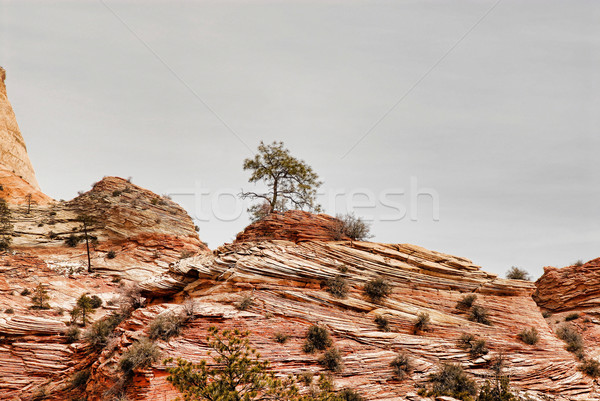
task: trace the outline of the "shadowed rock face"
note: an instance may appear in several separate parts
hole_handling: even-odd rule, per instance
[[[5,81],[6,74],[5,70],[0,67],[0,182],[6,189],[5,193],[0,192],[3,198],[16,203],[22,203],[22,197],[32,192],[37,197],[36,201],[47,201],[51,199],[41,193],[39,186],[32,166],[28,156],[25,143],[21,134],[11,105],[8,99],[6,90]],[[16,191],[9,191],[13,186]]]
[[[539,305],[551,311],[558,312],[576,309],[595,308],[600,307],[600,258],[596,258],[580,266],[575,265],[562,268],[548,267],[544,267],[544,273],[536,282],[537,289],[533,297]]]

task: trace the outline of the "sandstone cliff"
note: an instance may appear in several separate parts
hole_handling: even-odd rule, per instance
[[[5,83],[6,73],[4,69],[0,67],[0,184],[3,188],[0,192],[1,197],[15,203],[24,203],[27,195],[32,193],[36,202],[48,202],[50,198],[41,193],[34,171],[28,156],[25,143],[21,134],[11,105],[8,99]]]

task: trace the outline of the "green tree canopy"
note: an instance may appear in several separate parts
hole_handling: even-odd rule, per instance
[[[264,182],[268,188],[266,192],[242,192],[240,197],[263,201],[249,209],[253,216],[253,220],[258,220],[273,211],[284,211],[290,209],[296,209],[314,211],[320,211],[320,207],[316,202],[316,192],[321,183],[318,176],[307,163],[292,156],[284,146],[283,142],[276,142],[266,146],[262,141],[258,147],[258,153],[252,158],[244,159],[243,170],[251,170],[250,183]]]

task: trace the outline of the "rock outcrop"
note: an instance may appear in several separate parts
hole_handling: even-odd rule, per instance
[[[575,265],[562,268],[548,267],[544,267],[544,273],[536,282],[536,291],[533,297],[539,305],[548,310],[555,312],[567,311],[577,309],[596,308],[600,307],[600,258],[597,258],[580,265]]]
[[[4,69],[0,67],[0,184],[3,188],[0,192],[0,196],[5,199],[15,203],[24,203],[27,195],[32,194],[37,202],[48,202],[50,198],[41,193],[33,168],[28,156],[25,143],[21,134],[11,105],[8,99],[5,83],[6,73]]]
[[[321,241],[348,240],[349,238],[339,231],[339,225],[340,221],[330,216],[323,214],[314,214],[303,211],[292,210],[285,212],[274,212],[270,214],[262,220],[252,223],[236,236],[235,243],[266,240],[287,240],[295,242],[312,241]]]

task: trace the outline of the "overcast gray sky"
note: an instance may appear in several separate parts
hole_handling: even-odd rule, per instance
[[[373,193],[374,208],[356,208],[356,214],[374,218],[372,229],[376,241],[414,244],[470,258],[487,270],[500,274],[514,264],[539,275],[545,265],[561,266],[600,256],[600,175],[598,165],[600,146],[600,3],[596,1],[196,1],[0,1],[0,64],[6,68],[8,92],[42,189],[55,198],[69,199],[105,175],[132,176],[135,183],[159,193],[211,192],[202,196],[173,196],[199,220],[201,238],[213,248],[232,239],[248,222],[246,214],[231,221],[220,221],[209,211],[213,199],[222,218],[236,215],[231,197],[214,198],[218,192],[236,192],[249,185],[241,165],[261,141],[282,140],[294,155],[307,161],[323,179],[323,202],[327,213],[344,212],[351,201],[369,203],[367,197],[351,193]],[[420,195],[415,205],[411,179],[422,192],[433,191],[439,198],[439,221],[434,221],[434,200]],[[406,216],[388,205],[393,201]],[[418,204],[418,218],[409,219]],[[346,193],[328,202],[334,193]]]

